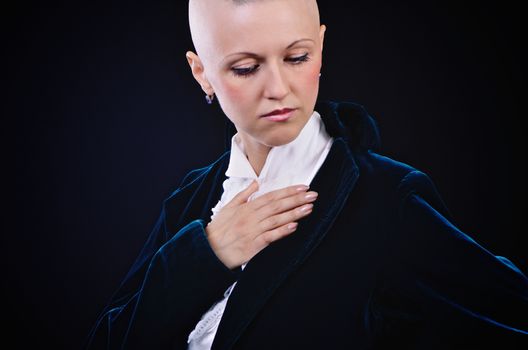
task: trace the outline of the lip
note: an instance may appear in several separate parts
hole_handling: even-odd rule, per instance
[[[290,118],[293,113],[296,109],[292,108],[285,108],[281,109],[275,110],[267,114],[261,116],[261,118],[265,118],[271,121],[284,121]]]

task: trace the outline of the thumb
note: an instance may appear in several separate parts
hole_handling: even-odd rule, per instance
[[[235,195],[233,198],[226,206],[238,205],[246,203],[251,195],[253,193],[257,191],[259,187],[257,180],[253,180],[249,186]]]

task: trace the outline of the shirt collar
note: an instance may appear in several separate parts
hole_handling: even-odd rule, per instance
[[[322,153],[321,151],[331,138],[326,132],[323,122],[319,113],[314,111],[306,124],[296,138],[288,144],[272,147],[269,153],[259,176],[257,176],[247,158],[243,143],[236,133],[231,140],[231,150],[229,166],[225,174],[228,177],[234,178],[257,179],[264,181],[268,179],[276,179],[280,177],[288,177],[293,172],[298,173],[299,170],[304,168]]]

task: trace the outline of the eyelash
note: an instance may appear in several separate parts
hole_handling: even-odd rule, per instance
[[[232,73],[236,76],[239,77],[248,77],[255,73],[258,69],[260,65],[255,65],[255,66],[248,68],[231,68]],[[287,59],[287,61],[291,62],[292,64],[297,65],[307,62],[310,58],[308,54],[308,53],[301,56],[295,57]]]

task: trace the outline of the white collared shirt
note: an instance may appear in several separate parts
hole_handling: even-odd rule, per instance
[[[259,190],[250,196],[249,201],[271,191],[297,184],[304,184],[309,186],[325,159],[331,147],[333,140],[326,131],[319,112],[314,111],[310,118],[297,137],[291,143],[271,148],[259,176],[257,176],[247,158],[243,144],[237,134],[232,137],[230,159],[226,174],[227,178],[223,184],[224,191],[219,202],[212,210],[211,220],[220,211],[223,206],[231,201],[234,196],[249,186],[252,181],[256,179],[259,184]],[[225,291],[223,299],[214,304],[202,317],[188,337],[188,350],[210,350],[228,299],[237,282],[235,282]],[[244,269],[248,261],[240,267]]]

